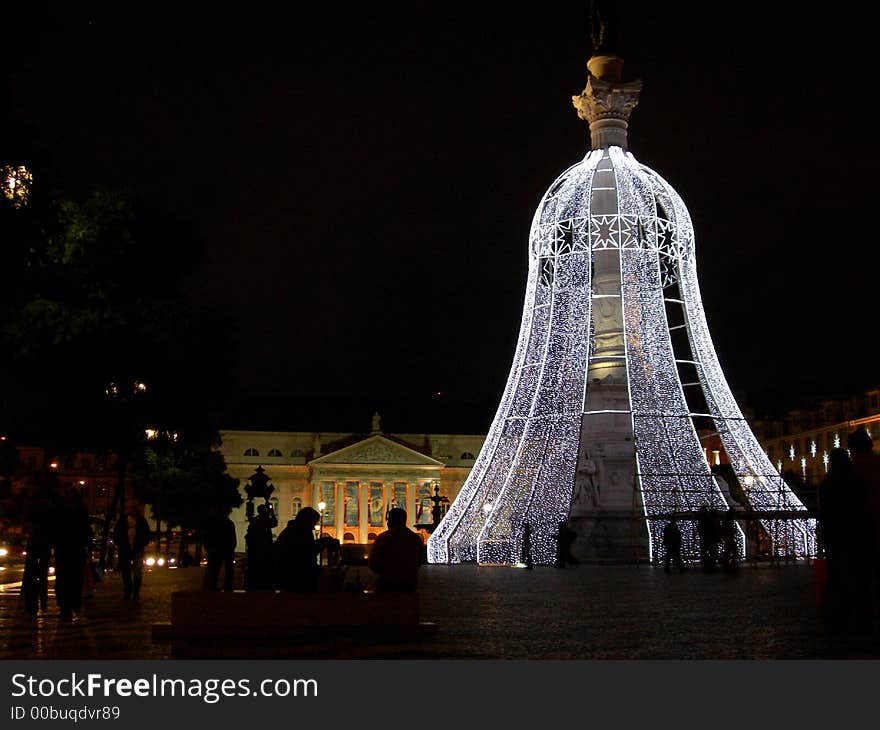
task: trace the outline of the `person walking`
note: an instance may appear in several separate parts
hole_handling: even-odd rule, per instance
[[[81,610],[83,578],[88,554],[93,538],[86,507],[76,486],[70,482],[62,486],[60,499],[55,510],[52,531],[52,540],[54,548],[56,599],[62,620],[76,620]]]
[[[729,573],[737,571],[739,557],[738,552],[736,526],[733,509],[729,508],[724,514],[721,519],[720,528],[721,554],[720,559],[722,570]]]
[[[701,560],[705,570],[711,572],[717,568],[718,556],[719,529],[715,510],[710,510],[708,505],[703,505],[698,509],[697,527]]]
[[[223,570],[223,590],[231,592],[234,588],[234,556],[237,540],[235,525],[229,516],[229,508],[224,509],[219,505],[212,505],[204,533],[204,545],[207,556],[207,563],[204,578],[204,586],[206,590],[213,591],[218,590],[218,583],[221,567]]]
[[[680,572],[685,572],[686,568],[684,564],[681,551],[682,537],[676,518],[672,517],[664,528],[663,535],[663,542],[665,550],[664,563],[664,569],[666,573],[671,573],[671,564],[674,564]]]
[[[126,512],[116,523],[113,534],[114,543],[116,547],[120,570],[123,582],[123,596],[125,600],[131,599],[139,601],[143,575],[144,550],[152,540],[152,534],[146,519],[143,515],[140,504],[135,500],[129,500],[126,505]]]
[[[40,610],[47,612],[48,578],[51,558],[53,525],[53,499],[52,486],[43,478],[36,478],[31,481],[24,508],[24,528],[26,536],[26,556],[21,591],[26,611],[34,617]]]
[[[416,590],[419,569],[423,561],[424,543],[421,537],[406,526],[407,514],[403,508],[393,508],[388,512],[387,530],[378,535],[370,551],[368,563],[371,570],[377,574],[376,587],[377,592],[410,592]]]
[[[521,556],[521,561],[525,566],[529,570],[533,569],[533,564],[531,546],[531,527],[528,523],[524,523],[523,527]]]
[[[865,634],[877,630],[880,625],[878,610],[880,606],[880,455],[873,452],[873,440],[864,428],[860,428],[849,435],[847,442],[851,455],[852,471],[856,492],[849,511],[856,523],[850,527],[852,537],[857,543],[851,546],[851,566],[856,632]]]

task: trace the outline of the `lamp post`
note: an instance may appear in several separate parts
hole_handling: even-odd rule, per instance
[[[327,505],[324,501],[320,501],[317,505],[320,515],[320,520],[319,537],[323,537],[323,521],[324,511]]]
[[[323,537],[323,523],[324,511],[326,508],[326,502],[320,501],[317,505],[319,511],[320,519],[319,535],[319,539]],[[318,564],[323,566],[323,549],[318,552]]]

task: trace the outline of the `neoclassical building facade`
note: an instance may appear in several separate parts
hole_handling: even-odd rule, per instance
[[[221,431],[223,453],[230,475],[240,480],[240,489],[244,498],[249,477],[261,466],[274,488],[270,500],[278,519],[276,534],[306,505],[321,510],[323,532],[345,543],[369,544],[384,529],[387,512],[394,506],[406,509],[410,528],[431,524],[431,498],[437,491],[452,503],[471,469],[485,439],[482,435],[419,434],[388,434],[381,432],[379,416],[374,416],[371,431],[365,434],[228,430]],[[239,550],[243,550],[247,522],[244,504],[231,515],[237,529]]]

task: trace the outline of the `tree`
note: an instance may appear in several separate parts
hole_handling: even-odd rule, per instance
[[[180,291],[181,278],[193,268],[198,256],[198,238],[187,224],[147,206],[125,191],[96,189],[82,200],[58,199],[48,204],[37,197],[23,218],[3,210],[0,225],[15,266],[0,297],[0,339],[11,357],[5,362],[2,399],[16,406],[9,429],[34,436],[55,453],[100,445],[116,453],[119,472],[113,507],[107,516],[104,538],[122,503],[130,463],[143,463],[144,431],[151,427],[179,433],[190,452],[210,462],[211,443],[217,439],[217,417],[229,361],[228,326],[213,314],[188,305]],[[190,455],[176,468],[197,472],[196,461]],[[217,476],[209,470],[201,475],[218,487]]]
[[[215,447],[216,443],[188,443],[176,432],[153,432],[140,453],[140,457],[133,465],[133,478],[136,496],[152,506],[152,516],[158,523],[165,522],[167,527],[179,526],[184,533],[202,528],[214,506],[230,509],[240,506],[243,500],[238,488],[239,481],[228,474],[223,456]],[[181,551],[185,547],[182,540]]]

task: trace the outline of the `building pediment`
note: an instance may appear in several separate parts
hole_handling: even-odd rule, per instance
[[[322,456],[309,462],[311,466],[321,466],[343,464],[389,464],[413,466],[427,466],[442,467],[443,463],[392,440],[380,434],[376,434],[356,443]]]

